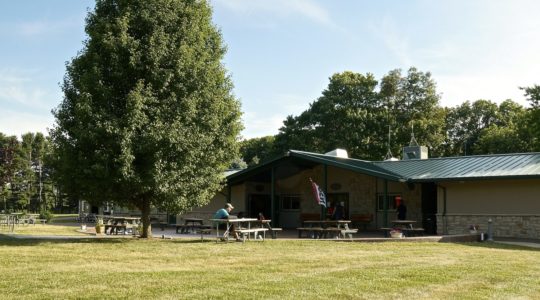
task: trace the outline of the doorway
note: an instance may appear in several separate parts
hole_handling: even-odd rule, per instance
[[[422,225],[425,230],[426,234],[436,235],[437,231],[437,224],[436,220],[437,208],[437,187],[435,183],[423,183],[422,186]]]
[[[329,203],[329,205],[327,205],[326,213],[326,219],[332,219],[332,215],[333,211],[337,205],[342,203],[344,207],[344,212],[343,219],[348,220],[350,220],[349,211],[349,194],[347,193],[328,193],[327,196],[327,203]]]
[[[258,218],[259,213],[263,213],[266,219],[271,218],[271,196],[267,194],[250,194],[248,198],[247,215],[245,213],[243,217]]]

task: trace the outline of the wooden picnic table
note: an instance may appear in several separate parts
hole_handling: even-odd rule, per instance
[[[408,237],[418,235],[423,235],[424,233],[424,229],[422,228],[415,228],[414,225],[418,222],[414,220],[392,220],[393,227],[389,228],[390,227],[380,228],[380,230],[384,232],[384,237],[389,237],[392,230],[398,229],[402,232],[404,236]]]
[[[399,227],[408,228],[412,229],[414,224],[417,222],[413,220],[393,220],[391,221],[394,227]]]
[[[10,232],[14,232],[17,221],[17,216],[12,214],[0,214],[0,226],[5,227],[7,227]]]
[[[185,218],[184,220],[184,224],[177,224],[176,227],[176,232],[177,234],[180,229],[180,233],[195,233],[198,231],[196,230],[205,229],[208,227],[203,225],[203,219],[197,218]]]
[[[245,242],[246,238],[250,241],[250,234],[253,234],[255,240],[260,232],[262,239],[264,242],[266,230],[267,232],[269,228],[263,228],[259,226],[250,226],[253,224],[262,224],[261,221],[255,218],[229,218],[227,219],[212,219],[208,220],[215,224],[216,232],[216,242],[221,241],[228,241],[229,239],[231,228],[233,224],[237,224],[237,228],[234,230],[242,237],[242,241]],[[219,224],[225,224],[225,229],[223,233],[224,234],[220,234]],[[243,226],[242,225],[248,226],[247,228]]]
[[[321,238],[325,237],[329,234],[333,234],[336,238],[345,237],[347,236],[352,239],[352,233],[357,233],[358,229],[349,229],[350,220],[307,220],[303,222],[304,227],[297,228],[298,232],[298,237],[301,238],[303,232],[307,232],[308,237],[315,238]]]
[[[128,231],[130,228],[135,235],[133,228],[137,227],[141,221],[141,217],[121,216],[101,215],[97,218],[101,218],[104,220],[105,232],[106,235],[109,229],[109,234],[113,235],[113,233],[117,235],[120,231],[127,235]]]

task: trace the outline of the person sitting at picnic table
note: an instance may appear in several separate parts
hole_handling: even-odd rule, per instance
[[[341,203],[337,204],[333,212],[333,217],[332,215],[333,220],[340,220],[344,219],[345,213],[345,211],[344,202],[339,202]]]
[[[228,203],[227,203],[224,208],[220,209],[215,213],[214,218],[215,219],[229,219],[230,217],[230,213],[234,208],[232,204]],[[241,241],[236,231],[236,227],[234,223],[232,223],[230,229],[233,233],[235,238],[237,241]],[[226,224],[222,223],[218,225],[220,226],[220,229],[226,230]]]
[[[407,209],[403,200],[401,200],[397,208],[397,216],[398,220],[405,220],[406,218]]]

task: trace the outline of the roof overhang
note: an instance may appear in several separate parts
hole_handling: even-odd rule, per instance
[[[291,150],[283,155],[269,160],[257,165],[227,176],[227,183],[230,185],[238,184],[248,180],[268,182],[271,180],[271,172],[273,168],[280,167],[278,176],[281,178],[293,175],[299,171],[312,168],[318,165],[324,165],[331,166],[348,170],[355,172],[393,181],[405,182],[406,178],[374,165],[371,162],[347,158],[338,157],[294,150]]]

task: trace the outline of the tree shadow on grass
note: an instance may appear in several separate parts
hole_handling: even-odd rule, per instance
[[[58,238],[52,237],[40,237],[34,236],[30,238],[20,237],[13,237],[12,235],[2,234],[0,232],[0,245],[17,246],[31,246],[43,244],[98,244],[116,244],[125,243],[130,241],[133,239],[117,238],[104,238],[76,237],[72,238],[63,236]]]
[[[496,241],[494,242],[489,241],[486,241],[482,242],[456,242],[453,244],[482,248],[496,249],[507,250],[520,250],[536,252],[540,252],[540,248],[536,248],[534,247],[515,244],[512,244],[500,243]]]

